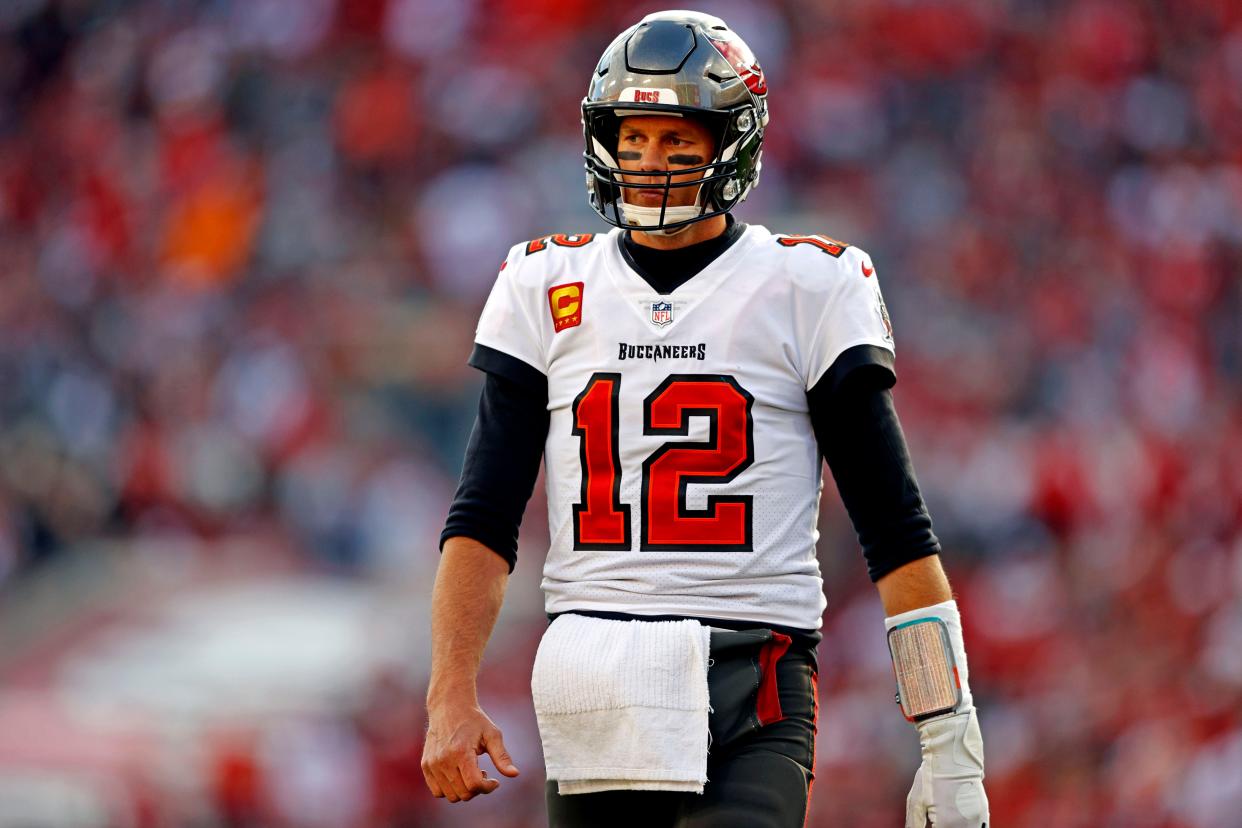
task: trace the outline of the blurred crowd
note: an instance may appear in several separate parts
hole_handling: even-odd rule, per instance
[[[769,77],[771,114],[761,184],[737,215],[781,232],[826,233],[867,248],[883,278],[898,347],[896,401],[964,617],[994,821],[1010,828],[1191,828],[1235,824],[1242,805],[1242,9],[1234,0],[775,0],[698,3],[724,18],[750,43]],[[0,606],[20,605],[29,582],[99,540],[176,548],[177,567],[242,537],[289,569],[371,585],[404,584],[409,605],[425,608],[438,537],[472,420],[480,379],[465,364],[477,315],[507,247],[538,234],[603,230],[584,200],[578,106],[594,62],[615,33],[659,5],[543,0],[6,0],[0,17]],[[483,702],[502,724],[524,775],[484,801],[450,807],[429,799],[417,770],[426,659],[373,679],[379,692],[315,720],[264,721],[198,744],[203,798],[186,822],[183,792],[137,784],[120,827],[539,826],[543,777],[525,677],[544,620],[537,595],[511,595],[505,622],[512,646],[487,658]],[[829,600],[822,647],[820,743],[810,825],[896,826],[918,755],[916,736],[895,710],[880,607],[829,480],[819,546]],[[539,491],[525,519],[515,590],[534,592],[546,530]],[[0,754],[0,780],[30,770]]]

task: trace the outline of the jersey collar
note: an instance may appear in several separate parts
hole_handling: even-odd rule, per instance
[[[669,295],[706,268],[732,246],[744,233],[746,225],[735,220],[731,215],[726,215],[726,229],[718,236],[687,247],[673,250],[659,250],[641,245],[634,241],[629,230],[619,234],[618,244],[621,255],[627,265],[638,275],[659,295]]]

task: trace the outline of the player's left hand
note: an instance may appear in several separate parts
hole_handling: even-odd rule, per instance
[[[918,725],[922,755],[922,760],[907,798],[905,828],[924,828],[929,823],[937,828],[986,828],[989,821],[989,805],[983,785],[984,769],[983,745],[975,710],[971,710],[943,718],[930,720]]]

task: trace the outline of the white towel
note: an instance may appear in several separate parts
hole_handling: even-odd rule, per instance
[[[558,617],[544,633],[532,672],[532,694],[544,750],[547,778],[556,781],[561,795],[623,789],[703,792],[709,743],[707,674],[711,629],[694,621],[649,622],[609,620],[569,614]]]

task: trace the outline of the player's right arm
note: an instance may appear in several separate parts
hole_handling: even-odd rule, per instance
[[[478,757],[487,752],[500,773],[515,777],[518,772],[505,748],[501,732],[478,705],[477,676],[484,651],[501,608],[509,574],[516,561],[518,532],[525,506],[534,488],[548,428],[547,386],[538,331],[532,324],[531,300],[513,279],[522,246],[515,246],[508,257],[481,318],[470,364],[486,373],[478,414],[466,452],[461,480],[441,537],[441,559],[432,596],[432,665],[427,704],[429,726],[422,761],[425,780],[433,795],[458,803],[497,789],[500,783],[479,769]]]
[[[425,779],[433,794],[457,803],[497,789],[499,782],[480,771],[477,757],[487,752],[500,772],[510,777],[518,774],[505,749],[501,733],[479,706],[476,680],[482,656],[502,604],[509,573],[515,563],[520,520],[535,483],[548,427],[546,387],[531,387],[491,372],[487,374],[476,421],[467,450],[462,476],[442,537],[442,555],[432,596],[432,668],[427,705],[429,726],[422,763]],[[502,354],[491,353],[492,366],[504,371]],[[486,352],[476,347],[475,362]]]
[[[499,783],[480,771],[477,757],[486,752],[502,774],[517,776],[499,730],[479,706],[476,680],[482,657],[503,601],[508,576],[515,562],[520,521],[536,480],[548,425],[546,388],[528,386],[489,372],[485,381],[476,422],[468,446],[460,484],[442,534],[442,556],[432,596],[432,669],[427,704],[429,727],[422,763],[425,779],[433,794],[456,803],[496,789]],[[492,353],[492,363],[503,363],[502,355]],[[480,348],[471,360],[478,362]]]
[[[513,778],[519,774],[504,745],[501,732],[479,705],[476,679],[482,655],[503,602],[509,571],[508,562],[483,544],[468,537],[457,536],[445,542],[433,592],[432,605],[432,670],[427,700],[428,726],[421,767],[433,796],[446,798],[451,802],[466,801],[481,793],[490,793],[500,785],[479,769],[477,757],[486,752],[500,772]]]

